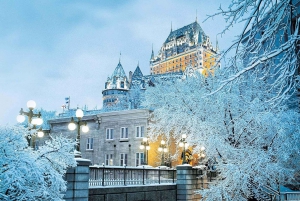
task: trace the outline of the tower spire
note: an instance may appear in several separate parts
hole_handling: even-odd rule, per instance
[[[171,23],[171,31],[169,32],[172,32],[172,20]]]
[[[119,62],[120,64],[121,56],[121,52],[120,50]]]
[[[197,22],[197,8],[196,11],[196,18],[195,22]]]
[[[153,46],[153,42],[152,45],[152,51],[150,60],[154,60],[154,55]]]

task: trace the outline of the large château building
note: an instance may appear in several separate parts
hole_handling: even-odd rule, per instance
[[[215,64],[214,57],[218,51],[212,47],[208,36],[204,32],[198,23],[195,22],[170,33],[157,56],[152,52],[150,63],[150,75],[143,75],[143,74],[138,64],[136,69],[127,76],[120,61],[111,75],[107,79],[102,90],[103,106],[102,110],[84,110],[84,115],[83,119],[89,127],[89,133],[82,133],[80,139],[80,148],[83,158],[90,159],[93,164],[138,166],[147,163],[153,166],[160,165],[162,156],[158,149],[160,142],[150,142],[150,150],[146,151],[139,148],[147,134],[147,128],[151,111],[142,107],[141,105],[143,94],[147,87],[153,86],[160,80],[177,80],[181,79],[191,71],[200,70],[206,76],[211,73],[210,68]],[[70,121],[70,117],[74,115],[76,109],[69,109],[60,115],[60,118],[54,119],[49,121],[51,128],[51,135],[64,133],[63,134],[75,139],[77,131],[68,131],[68,124]],[[163,155],[168,164],[173,166],[180,163],[181,159],[171,162],[169,156],[176,152],[176,146],[169,144],[168,154]],[[204,55],[200,57],[196,55]]]
[[[205,34],[203,30],[197,21],[194,22],[179,29],[172,31],[172,28],[169,35],[159,50],[158,55],[154,55],[154,51],[152,51],[150,62],[150,70],[151,74],[163,74],[173,72],[184,72],[188,65],[190,65],[195,69],[199,70],[203,75],[207,76],[214,73],[212,67],[215,66],[217,59],[218,47],[217,43],[215,48],[213,47],[211,42],[209,36]]]

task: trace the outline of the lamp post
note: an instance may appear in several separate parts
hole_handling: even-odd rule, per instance
[[[77,139],[76,137],[77,142],[76,151],[80,153],[80,129],[81,125],[83,127],[81,128],[84,133],[87,133],[89,131],[89,127],[87,126],[87,122],[83,121],[82,122],[83,112],[81,109],[77,108],[76,112],[76,116],[77,120],[76,122],[72,116],[71,121],[68,126],[68,129],[72,131],[76,129],[77,126]]]
[[[182,135],[179,145],[181,147],[183,147],[183,155],[182,153],[183,159],[182,164],[188,164],[188,161],[187,163],[185,154],[186,150],[187,146],[188,148],[188,143],[186,141],[186,136],[187,138],[186,134],[182,134]]]
[[[165,166],[165,157],[164,153],[168,152],[168,150],[166,146],[166,144],[164,140],[161,140],[161,143],[158,149],[159,152],[162,152],[161,166]]]
[[[25,116],[29,117],[28,118],[28,125],[29,129],[35,129],[37,125],[41,125],[43,124],[43,120],[41,117],[41,113],[34,113],[33,111],[36,106],[36,105],[35,101],[31,100],[30,99],[27,103],[27,106],[29,110],[28,112],[24,112],[22,107],[18,116],[17,114],[17,120],[19,123],[23,123],[25,120]],[[34,148],[35,146],[35,135],[31,135],[29,140],[29,137],[28,140],[28,144]],[[34,134],[37,134],[39,138],[44,136],[44,134],[41,128]],[[32,125],[32,128],[31,127]]]
[[[142,143],[141,141],[140,149],[144,150],[144,164],[147,165],[148,165],[148,150],[150,150],[149,141],[148,137],[144,137]]]

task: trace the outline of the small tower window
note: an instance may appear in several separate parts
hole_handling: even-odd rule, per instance
[[[124,82],[122,80],[121,84],[121,88],[124,88]]]

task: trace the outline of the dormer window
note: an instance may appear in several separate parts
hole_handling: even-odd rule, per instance
[[[124,88],[124,81],[121,81],[120,87],[123,88]]]

